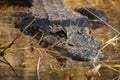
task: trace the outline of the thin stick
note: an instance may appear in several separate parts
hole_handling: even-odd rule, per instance
[[[52,45],[47,47],[49,48],[47,49],[52,49],[53,48],[61,42],[65,40],[63,38],[61,39]]]
[[[108,65],[106,65],[103,61],[102,63],[103,65],[110,69],[119,73],[120,73],[120,71]]]
[[[15,41],[20,37],[18,35],[5,49],[1,52],[0,53],[1,54],[3,54],[1,56],[4,60],[6,62],[1,61],[4,63],[7,64],[11,67],[12,70],[15,74],[18,80],[20,80],[16,72],[13,67],[7,60],[4,56],[6,54],[4,52],[13,45]]]
[[[100,18],[95,14],[90,11],[81,4],[77,2],[78,6],[79,5],[87,11],[89,12],[101,21],[109,27],[119,34],[120,34],[120,32],[112,26]]]
[[[37,76],[38,80],[40,80],[39,69],[40,62],[41,58],[39,57],[37,65]]]
[[[5,63],[3,64],[8,64],[4,61],[0,60],[0,62]]]
[[[18,35],[7,47],[6,46],[2,52],[0,52],[1,56],[4,56],[5,55],[4,52],[13,45],[15,41],[20,37]]]
[[[24,45],[28,46],[30,43],[31,45],[31,43],[33,40],[33,38],[34,40],[37,35],[38,37],[39,32],[35,34],[30,40],[31,41],[29,41]]]
[[[93,62],[95,62],[100,54],[102,50],[114,41],[115,41],[117,37],[119,37],[120,34],[117,35],[111,39],[111,42],[110,40],[106,42],[108,44],[106,44],[101,48],[99,49],[94,59],[93,58]]]
[[[38,30],[42,32],[42,35],[39,41],[38,40],[38,44],[40,44],[44,36],[44,32],[40,29]]]
[[[13,67],[7,60],[3,55],[2,57],[11,68],[12,70],[15,74],[18,80],[20,80],[19,76],[18,75]]]
[[[34,17],[31,22],[26,26],[22,32],[25,32],[26,29],[30,27],[28,26],[31,26],[36,19]]]

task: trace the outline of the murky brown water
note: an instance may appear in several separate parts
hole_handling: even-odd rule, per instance
[[[92,63],[90,62],[84,62],[72,61],[68,61],[68,65],[65,67],[60,66],[56,59],[45,52],[45,49],[41,49],[37,43],[36,39],[35,41],[34,39],[28,46],[28,42],[33,38],[31,37],[23,34],[17,29],[15,29],[13,25],[14,19],[10,18],[11,10],[14,12],[11,7],[10,9],[5,11],[4,9],[2,10],[1,8],[0,13],[0,44],[4,42],[7,42],[13,40],[18,34],[21,35],[19,39],[14,43],[15,44],[4,53],[6,53],[5,57],[8,61],[14,68],[16,73],[17,73],[18,77],[15,74],[9,65],[4,63],[0,61],[0,80],[120,80],[120,41],[115,42],[114,45],[109,45],[106,49],[105,47],[106,60],[104,61],[99,62],[96,64],[102,64],[102,66],[100,69],[99,73],[96,74],[92,73],[88,73],[94,68],[91,68]],[[101,0],[101,5],[97,3],[98,0],[96,0],[96,3],[98,8],[99,8],[105,11],[109,18],[109,22],[108,23],[110,24],[116,29],[120,31],[120,16],[119,12],[120,8],[119,6],[120,2],[119,0],[115,0],[115,3],[109,2],[111,0],[107,0],[103,3]],[[92,31],[93,35],[98,38],[101,42],[103,44],[108,40],[115,36],[117,33],[111,29],[107,26],[104,27],[96,30],[94,30]],[[88,1],[87,4],[92,4],[90,5],[86,5],[89,6],[95,7],[96,6],[92,2]],[[66,4],[67,7],[71,9],[77,6],[70,6]],[[4,61],[1,56],[0,59],[0,60]],[[82,3],[85,4],[86,4],[84,0]],[[72,2],[71,0],[67,0],[67,1]],[[104,62],[105,64],[102,63]],[[90,0],[92,1],[94,0]]]

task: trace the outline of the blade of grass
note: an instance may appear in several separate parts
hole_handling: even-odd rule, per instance
[[[1,56],[4,60],[5,62],[2,61],[3,63],[8,64],[11,68],[12,70],[15,74],[18,80],[20,80],[16,72],[13,67],[7,60],[4,56],[5,55],[5,51],[13,45],[15,41],[20,37],[18,36],[12,41],[11,42],[11,43],[6,46],[2,52],[0,52]]]

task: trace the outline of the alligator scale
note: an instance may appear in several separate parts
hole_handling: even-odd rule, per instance
[[[64,5],[62,1],[63,0],[34,0],[32,5],[30,9],[29,7],[29,12],[19,13],[14,14],[13,16],[19,17],[23,19],[22,20],[20,23],[16,22],[15,23],[16,27],[21,29],[20,30],[25,33],[23,34],[33,35],[37,34],[36,38],[38,41],[41,47],[45,47],[44,48],[54,45],[55,50],[56,50],[62,54],[63,54],[66,56],[70,57],[75,60],[80,60],[84,61],[88,60],[92,60],[95,56],[97,52],[100,47],[99,41],[93,37],[89,34],[89,28],[87,27],[91,26],[88,24],[88,18],[85,16],[79,14],[75,14],[67,9]],[[98,56],[98,60],[101,59],[103,59],[103,54],[101,54]]]

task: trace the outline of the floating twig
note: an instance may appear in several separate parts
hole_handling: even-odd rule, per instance
[[[41,57],[38,58],[37,69],[37,76],[38,80],[40,80],[39,68],[40,64]]]

